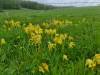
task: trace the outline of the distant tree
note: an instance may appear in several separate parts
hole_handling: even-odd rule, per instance
[[[41,4],[36,2],[30,1],[26,0],[28,1],[25,1],[21,2],[21,6],[24,8],[33,9],[39,9],[37,10],[45,9],[49,9],[54,8],[52,6]]]
[[[99,6],[100,6],[100,4],[96,5]]]
[[[0,7],[1,11],[3,9],[18,9],[22,8],[35,9],[41,10],[42,9],[50,9],[54,7],[42,4],[28,0],[0,0]]]
[[[0,0],[0,8],[3,9],[19,9],[20,7],[20,2],[24,0]]]

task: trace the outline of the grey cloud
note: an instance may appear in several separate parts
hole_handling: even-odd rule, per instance
[[[33,0],[31,1],[36,1],[41,3],[54,5],[59,6],[94,6],[98,4],[100,4],[100,1],[100,0]],[[79,2],[79,3],[75,3],[75,2]],[[88,2],[86,3],[84,3],[84,2]],[[83,2],[83,3],[82,3],[80,2]],[[98,1],[99,3],[97,3]],[[96,3],[93,3],[94,2]],[[56,5],[56,3],[57,3],[57,4]]]

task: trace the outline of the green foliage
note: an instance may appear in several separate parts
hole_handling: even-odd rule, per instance
[[[19,9],[20,7],[20,3],[19,5],[20,1],[23,1],[21,0],[8,0],[10,1],[6,0],[0,0],[0,8],[3,9]]]

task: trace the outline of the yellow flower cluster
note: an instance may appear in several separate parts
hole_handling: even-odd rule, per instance
[[[42,49],[43,49],[45,45],[41,46],[43,47],[41,48],[40,44],[42,44],[42,41],[44,45],[44,42],[41,40],[43,40],[48,43],[48,47],[47,45],[49,51],[53,51],[52,50],[57,48],[55,47],[59,47],[56,45],[61,45],[61,47],[65,48],[65,44],[67,45],[68,42],[68,47],[70,48],[74,48],[76,45],[74,41],[73,43],[74,38],[71,36],[70,36],[66,33],[57,33],[57,30],[60,30],[56,28],[58,27],[53,28],[52,25],[56,26],[60,26],[70,24],[72,24],[72,22],[67,20],[59,20],[55,19],[53,20],[49,23],[44,22],[43,25],[47,27],[48,28],[42,28],[42,26],[37,24],[38,25],[32,25],[34,24],[30,23],[23,29],[26,34],[27,36],[28,34],[29,42],[31,43],[40,46],[38,47]],[[12,28],[20,27],[21,25],[19,21],[9,20],[11,21],[5,21],[6,27],[10,30]],[[41,65],[37,67],[39,69],[37,69],[38,71],[43,73],[48,72],[49,72],[49,67],[47,63],[42,63]],[[4,38],[3,38],[1,39],[0,40],[0,45],[2,45],[6,44],[6,42]],[[69,60],[68,59],[68,57],[65,53],[63,56],[62,54],[62,59],[65,61]],[[87,63],[87,65],[91,63],[93,65],[94,67],[94,63],[92,61],[88,60]],[[17,39],[19,39],[22,37],[18,36],[17,35]],[[43,36],[44,38],[46,33],[47,37],[45,38],[43,39]],[[18,48],[22,49],[23,47],[21,46]],[[17,45],[14,45],[14,47],[17,47]],[[98,63],[99,63],[96,59],[95,61]],[[49,43],[48,40],[49,39],[50,42]],[[50,37],[51,35],[53,37]],[[97,57],[99,55],[95,56]],[[90,64],[89,67],[91,67]],[[98,58],[94,58],[97,59],[98,59]],[[50,36],[48,36],[49,34]],[[44,40],[47,39],[46,40],[46,41]],[[90,63],[88,63],[89,61]],[[50,26],[52,27],[49,27]]]
[[[48,47],[49,51],[50,51],[57,46],[55,45],[57,44],[49,42],[48,45]]]
[[[87,59],[86,62],[86,64],[85,65],[89,68],[94,69],[96,67],[96,63],[91,59]]]
[[[31,41],[35,44],[40,44],[41,42],[42,37],[41,34],[43,33],[43,29],[38,25],[34,25],[31,23],[30,22],[28,26],[24,28],[25,32],[30,36],[30,41]]]
[[[69,48],[74,48],[76,46],[75,42],[70,42],[69,44]]]
[[[67,38],[67,34],[56,34],[56,35],[53,40],[55,40],[53,41],[57,44],[61,44],[59,45],[63,44],[63,41]]]
[[[9,31],[11,28],[21,27],[20,21],[9,20],[11,21],[6,20],[5,23],[6,25],[4,26],[8,28]]]
[[[66,20],[60,20],[54,19],[52,22],[53,25],[62,25],[60,26],[65,25],[72,25],[72,21]]]
[[[38,25],[33,25],[32,23],[28,23],[30,24],[26,27],[24,29],[26,33],[31,35],[31,34],[35,33],[36,34],[42,34],[43,33],[43,29]]]
[[[33,33],[30,38],[30,42],[31,41],[35,44],[41,44],[41,42],[42,36],[39,34],[35,34]]]
[[[72,25],[72,21],[66,20],[53,19],[47,22],[43,22],[42,25],[44,28],[54,27],[58,27],[61,26],[59,27],[64,26]]]
[[[73,48],[77,46],[76,45],[74,41],[73,43],[74,39],[73,37],[69,35],[68,38],[69,43],[68,46],[69,48]]]
[[[100,65],[100,54],[95,54],[94,58],[92,59],[88,59],[86,60],[86,64],[85,65],[89,68],[93,69],[97,66],[95,65]]]
[[[63,43],[67,41],[70,42],[68,46],[70,47],[68,48],[74,48],[75,46],[75,42],[73,42],[74,38],[66,33],[62,33],[64,34],[60,33],[61,34],[58,33],[57,32],[57,27],[56,29],[54,28],[42,28],[42,26],[40,25],[34,25],[31,23],[29,23],[24,29],[24,30],[28,35],[30,39],[30,41],[31,41],[35,44],[41,44],[42,42],[41,41],[43,37],[44,33],[45,34],[52,36],[52,37],[49,38],[54,40],[51,40],[54,42],[50,43],[52,42],[48,43],[48,49],[51,50],[56,47],[57,44],[62,45],[63,45]],[[63,24],[66,22],[63,20],[58,20],[54,19],[52,23],[51,21],[51,25],[54,24]],[[49,23],[43,22],[43,25],[49,25]],[[67,22],[69,23],[68,19]]]
[[[65,24],[65,21],[64,20],[60,20],[54,19],[52,23],[55,25],[61,25]]]
[[[49,67],[47,63],[42,63],[39,67],[39,72],[46,73],[44,72],[49,72]]]
[[[56,34],[56,29],[45,29],[45,33],[49,35],[52,35]]]

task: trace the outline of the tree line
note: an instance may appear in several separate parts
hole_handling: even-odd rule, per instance
[[[0,0],[0,10],[7,9],[19,9],[23,8],[32,9],[39,9],[37,10],[46,9],[50,9],[55,7],[47,5],[46,5],[35,2],[27,0],[28,1],[24,0]]]

